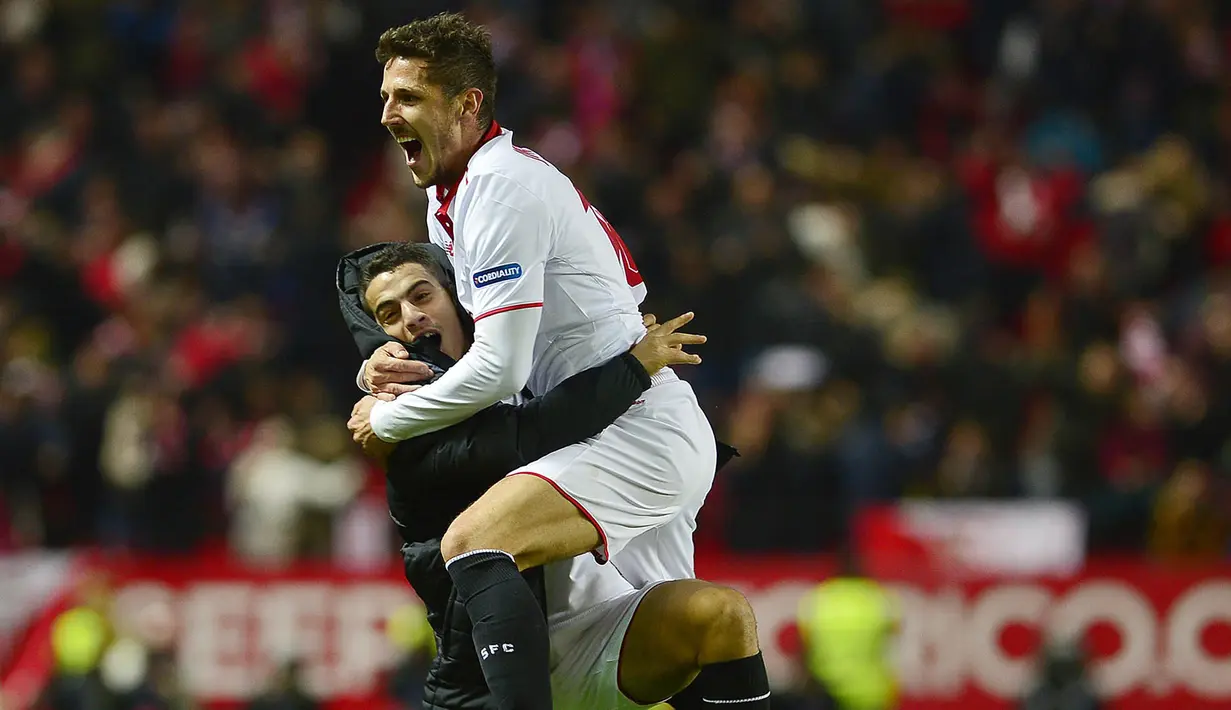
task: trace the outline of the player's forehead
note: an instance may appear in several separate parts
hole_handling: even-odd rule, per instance
[[[386,300],[405,298],[410,288],[421,285],[437,288],[441,285],[428,268],[421,264],[410,262],[402,264],[391,270],[377,275],[372,278],[364,295],[370,307],[374,308]]]
[[[385,65],[383,72],[381,90],[385,94],[390,94],[397,90],[408,90],[423,93],[429,93],[436,87],[429,79],[428,65],[427,60],[419,58],[411,58],[393,57]]]

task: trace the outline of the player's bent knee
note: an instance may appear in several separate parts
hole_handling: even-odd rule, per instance
[[[460,555],[480,549],[504,549],[500,546],[487,542],[487,536],[481,534],[481,527],[471,522],[463,513],[449,526],[441,540],[441,553],[444,560],[449,560]]]
[[[716,585],[697,594],[690,600],[689,609],[690,619],[699,631],[698,661],[701,666],[744,658],[757,654],[759,649],[755,616],[752,607],[744,595],[733,589]]]

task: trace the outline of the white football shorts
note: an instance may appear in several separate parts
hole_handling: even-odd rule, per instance
[[[654,581],[695,578],[693,537],[697,515],[712,484],[716,460],[715,437],[690,385],[665,368],[652,378],[652,385],[632,407],[596,437],[551,453],[509,474],[531,474],[548,481],[583,513],[600,531],[601,543],[594,556],[601,562],[609,560],[633,587],[639,589]]]
[[[651,584],[642,589],[632,590],[594,606],[562,623],[551,627],[552,666],[551,673],[554,710],[631,710],[653,706],[636,703],[621,692],[618,681],[619,659],[624,640],[638,605],[655,585]]]

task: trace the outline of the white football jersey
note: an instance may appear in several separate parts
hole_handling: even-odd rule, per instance
[[[538,397],[572,375],[605,362],[632,347],[645,333],[638,307],[647,291],[632,257],[613,228],[563,173],[532,151],[513,144],[512,133],[494,124],[457,185],[429,190],[428,228],[431,240],[451,254],[455,268],[459,300],[477,322],[488,316],[524,308],[543,308],[527,387]]]

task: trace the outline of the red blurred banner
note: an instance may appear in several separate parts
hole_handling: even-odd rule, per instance
[[[381,693],[382,676],[396,660],[396,652],[384,636],[384,621],[399,606],[417,601],[397,566],[375,574],[324,566],[302,565],[282,570],[253,570],[222,558],[170,561],[112,560],[102,565],[116,584],[114,615],[118,624],[139,627],[143,635],[175,634],[183,680],[187,691],[207,703],[243,702],[262,690],[276,665],[294,655],[303,662],[307,690],[318,698],[364,700]]]
[[[1012,708],[1035,674],[1034,655],[1044,634],[1087,639],[1093,653],[1093,677],[1112,710],[1210,710],[1231,708],[1231,565],[1185,569],[1161,567],[1142,562],[1091,560],[1079,574],[1061,577],[938,580],[933,572],[903,569],[880,577],[898,596],[902,618],[896,660],[903,695],[902,710],[935,710],[954,708]],[[712,558],[699,566],[701,576],[741,588],[755,607],[771,678],[782,684],[799,672],[793,653],[795,612],[801,596],[834,568],[827,559],[768,559]]]
[[[1146,563],[1093,560],[1076,576],[981,580],[967,575],[949,580],[905,568],[882,577],[899,597],[903,617],[897,655],[905,710],[952,708],[1009,708],[1034,676],[1033,654],[1046,628],[1065,636],[1087,636],[1094,650],[1094,677],[1114,710],[1199,710],[1231,707],[1231,566],[1182,569],[1156,567]],[[247,699],[260,690],[276,661],[294,651],[304,657],[309,689],[339,705],[373,702],[395,654],[383,635],[383,621],[392,609],[413,599],[397,569],[367,574],[310,566],[278,571],[255,571],[220,558],[189,560],[110,560],[100,564],[117,584],[116,611],[121,623],[176,637],[187,689],[206,702],[226,705]],[[795,613],[803,593],[835,569],[828,557],[767,558],[711,556],[698,560],[701,576],[743,589],[756,609],[770,675],[776,684],[788,683],[799,671],[794,655]]]

